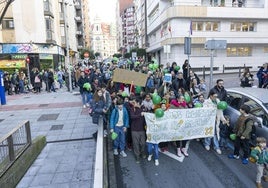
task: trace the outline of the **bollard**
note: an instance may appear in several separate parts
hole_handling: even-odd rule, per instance
[[[0,91],[1,105],[5,105],[6,103],[5,89],[4,86],[4,75],[3,71],[0,71]]]

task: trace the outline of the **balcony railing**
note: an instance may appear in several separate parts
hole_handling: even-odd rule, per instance
[[[31,144],[31,136],[30,125],[29,121],[27,121],[13,129],[12,131],[0,139],[0,178],[5,172],[14,162]]]

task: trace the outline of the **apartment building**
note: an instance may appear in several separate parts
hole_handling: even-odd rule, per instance
[[[197,68],[206,67],[210,67],[211,59],[213,59],[214,70],[218,71],[222,71],[224,66],[226,70],[231,70],[244,65],[251,67],[255,71],[259,66],[268,61],[268,0],[240,0],[238,1],[230,0],[147,0],[147,26],[148,44],[147,53],[156,58],[160,63],[165,64],[168,62],[176,62],[181,66],[185,59],[189,58],[191,66]],[[226,48],[218,50],[208,50],[204,47],[206,42],[212,40],[221,41],[226,41]],[[185,54],[184,45],[185,37],[191,37],[191,50],[189,55]]]
[[[67,48],[69,45],[70,58],[69,62],[74,63],[76,62],[76,56],[78,51],[78,47],[82,48],[84,46],[83,39],[83,28],[81,6],[81,0],[71,1],[73,0],[33,0],[21,1],[15,0],[9,7],[2,23],[2,27],[0,33],[0,68],[5,70],[20,69],[26,69],[26,63],[25,59],[29,56],[29,65],[30,69],[36,67],[40,69],[54,68],[54,69],[68,67],[65,63]]]
[[[130,0],[126,1],[120,0],[118,6],[119,13],[117,17],[117,22],[118,38],[118,42],[119,46],[118,47],[119,51],[123,54],[130,51],[132,49],[136,47],[137,47],[136,29],[135,24],[135,6],[133,2],[133,0]]]

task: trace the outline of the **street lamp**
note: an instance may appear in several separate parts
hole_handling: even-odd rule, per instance
[[[68,27],[70,27],[66,24],[68,24],[68,18],[66,12],[66,6],[68,3],[63,0],[63,4],[64,18],[65,22],[64,27],[65,32],[66,48],[66,54],[67,58],[65,59],[65,63],[68,67],[69,83],[69,91],[72,92],[72,85],[71,70],[71,66],[69,56],[70,52],[69,51],[69,38]]]

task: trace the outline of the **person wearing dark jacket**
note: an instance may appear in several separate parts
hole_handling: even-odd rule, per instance
[[[145,145],[146,147],[146,138],[145,125],[144,110],[142,106],[141,105],[141,100],[137,99],[136,98],[133,102],[133,109],[132,107],[130,111],[131,127],[131,131],[133,148],[136,161],[138,164],[140,161],[140,157],[145,158],[146,158]]]
[[[179,88],[183,88],[186,89],[186,82],[184,78],[183,79],[183,75],[182,72],[178,72],[177,76],[172,82],[172,83],[171,87],[173,91],[174,91],[176,95],[179,93],[177,92]]]
[[[209,91],[212,91],[217,94],[217,98],[221,101],[226,101],[227,97],[227,92],[224,87],[224,81],[222,79],[218,79],[216,82],[216,85]]]
[[[86,83],[89,84],[89,80],[88,77],[86,77],[84,72],[81,72],[80,74],[80,78],[78,80],[77,84],[80,88],[80,91],[79,89],[82,98],[83,108],[86,108],[86,106],[89,106],[88,96],[92,89],[91,90],[91,86],[89,87],[84,87]]]

